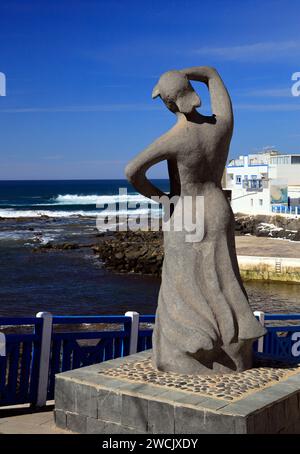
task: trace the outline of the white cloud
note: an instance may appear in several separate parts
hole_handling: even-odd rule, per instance
[[[105,105],[83,106],[73,106],[51,107],[32,107],[16,108],[0,109],[0,113],[63,113],[68,112],[72,113],[93,112],[136,112],[159,111],[164,112],[163,106],[159,105],[153,105],[149,104],[117,104]],[[266,111],[300,111],[300,102],[295,102],[293,103],[261,104],[249,103],[233,103],[234,109],[237,110]],[[60,158],[60,156],[52,156],[44,157],[44,159],[54,160]],[[202,113],[209,115],[210,113],[209,108],[202,110]],[[277,95],[274,93],[270,93],[269,96],[279,97],[279,92]],[[249,92],[248,96],[254,96]]]
[[[236,94],[240,96],[251,97],[257,97],[284,98],[291,98],[292,96],[290,87],[286,87],[284,88],[274,88],[256,89],[252,89],[236,92]]]
[[[287,112],[300,111],[300,101],[299,103],[291,104],[287,103],[269,104],[245,104],[241,103],[233,104],[234,110],[244,110],[262,112]]]
[[[273,42],[260,42],[249,44],[228,46],[226,47],[203,47],[193,50],[193,53],[198,55],[209,56],[225,60],[234,61],[243,61],[272,60],[278,58],[284,58],[299,55],[300,53],[300,41],[290,40],[291,41]]]
[[[12,108],[0,109],[0,113],[45,113],[68,112],[117,112],[130,111],[134,112],[145,111],[149,111],[162,110],[162,107],[158,104],[154,105],[149,102],[149,104],[112,104],[72,106],[43,107],[28,107]]]

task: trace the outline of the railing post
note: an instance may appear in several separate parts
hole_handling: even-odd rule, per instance
[[[51,348],[52,326],[52,314],[48,312],[40,312],[36,314],[36,318],[42,318],[43,320],[42,332],[41,347],[40,361],[39,368],[38,385],[36,406],[41,407],[46,405],[48,388],[49,374],[50,352]]]
[[[0,397],[1,395],[4,388],[5,390],[6,380],[7,369],[6,358],[6,337],[4,333],[0,333]],[[2,396],[0,399],[1,400]]]
[[[0,333],[0,357],[5,357],[6,355],[6,337],[4,333]]]
[[[131,325],[130,340],[129,355],[136,353],[137,353],[138,338],[139,326],[139,318],[140,314],[137,312],[131,311],[129,311],[125,313],[125,317],[126,316],[131,318]]]
[[[265,313],[262,311],[254,311],[254,314],[257,318],[258,317],[259,322],[264,326],[265,324]],[[264,340],[264,336],[262,336],[262,337],[258,339],[258,352],[263,352]]]

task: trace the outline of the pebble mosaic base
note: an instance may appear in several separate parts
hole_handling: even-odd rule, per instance
[[[279,382],[300,371],[300,366],[286,366],[264,365],[258,366],[243,372],[227,374],[200,376],[178,374],[176,373],[158,371],[153,368],[150,355],[146,360],[125,363],[118,367],[104,370],[98,373],[111,377],[132,382],[159,386],[167,389],[174,390],[184,391],[202,396],[207,396],[219,399],[233,401],[241,399],[247,394],[258,391]]]

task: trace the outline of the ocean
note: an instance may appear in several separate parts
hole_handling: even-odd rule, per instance
[[[148,205],[143,197],[125,180],[72,180],[68,181],[0,181],[0,316],[32,316],[41,311],[49,311],[54,314],[77,315],[123,314],[128,310],[135,310],[147,315],[155,312],[160,282],[158,278],[147,276],[114,274],[104,269],[100,261],[89,247],[82,247],[72,250],[49,250],[42,252],[35,252],[38,246],[48,243],[76,242],[87,246],[93,243],[99,234],[96,224],[96,217],[104,213],[115,214],[123,210],[137,213],[144,213],[151,209],[157,216],[161,215],[159,206]],[[299,285],[267,284],[253,282],[246,285],[252,308],[278,312],[299,312]],[[168,180],[157,180],[153,182],[165,192],[169,191]],[[119,188],[123,188],[123,194],[119,195]]]
[[[130,202],[129,209],[137,214],[147,211],[146,199],[139,195],[126,180],[72,180],[68,181],[0,181],[0,315],[32,316],[39,311],[50,311],[56,314],[121,314],[129,310],[140,310],[148,315],[155,311],[159,282],[158,278],[148,277],[117,275],[107,272],[89,248],[66,251],[50,251],[42,253],[33,252],[37,246],[51,242],[78,242],[82,244],[93,242],[98,232],[96,225],[96,216],[105,210],[112,214],[114,209],[120,213],[119,202]],[[169,191],[167,180],[156,180],[155,183],[164,191]],[[128,194],[119,196],[119,188]],[[160,209],[156,206],[157,215]]]
[[[68,180],[64,181],[0,181],[0,218],[38,217],[45,216],[60,218],[67,218],[71,216],[87,216],[94,217],[102,210],[96,206],[123,202],[129,202],[132,210],[135,204],[139,204],[148,203],[147,199],[138,194],[130,184],[125,180]],[[155,180],[155,184],[161,189],[165,191],[169,190],[168,180]],[[128,194],[119,196],[120,189]]]

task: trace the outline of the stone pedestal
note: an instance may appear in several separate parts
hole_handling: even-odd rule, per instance
[[[300,433],[300,368],[258,367],[245,372],[214,377],[191,376],[158,372],[151,367],[149,351],[56,375],[55,400],[55,417],[57,426],[74,432],[94,434],[183,434],[264,433]]]

